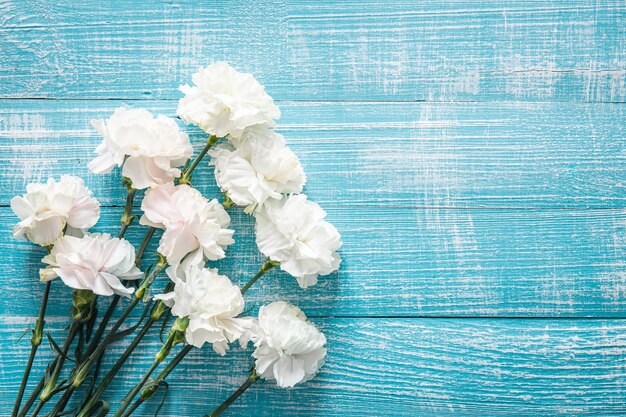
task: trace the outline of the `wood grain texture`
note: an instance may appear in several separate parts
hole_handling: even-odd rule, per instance
[[[300,305],[328,335],[329,358],[318,378],[292,390],[280,390],[267,383],[255,385],[224,416],[466,416],[626,415],[626,74],[626,4],[622,1],[426,0],[252,1],[177,0],[141,2],[128,0],[0,0],[0,281],[0,416],[8,416],[27,357],[28,341],[15,342],[22,330],[34,322],[43,288],[36,278],[43,251],[9,236],[15,219],[8,207],[11,196],[22,193],[27,183],[66,173],[82,175],[104,205],[98,231],[116,231],[123,197],[118,177],[89,175],[86,166],[99,139],[88,120],[107,116],[118,106],[144,107],[173,117],[180,84],[188,82],[198,67],[221,59],[256,75],[284,111],[278,127],[301,160],[308,175],[307,194],[323,206],[344,237],[342,269],[305,292],[286,274],[273,270],[245,297],[253,312],[262,304],[282,298]],[[194,352],[170,378],[171,390],[161,416],[201,416],[228,396],[243,380],[250,366],[249,352],[236,349],[221,359],[207,349]],[[263,261],[255,247],[250,218],[235,209],[232,213],[237,243],[217,266],[237,283],[248,280]],[[153,331],[106,394],[113,407],[150,363],[161,342]],[[57,339],[67,324],[68,291],[59,280],[53,284],[47,327]],[[218,194],[209,166],[202,163],[193,182],[207,197]],[[105,358],[106,369],[127,343],[125,339]],[[156,401],[139,410],[137,416],[154,416]],[[44,345],[36,367],[39,373],[50,350]],[[136,244],[142,232],[134,225],[127,236]],[[195,145],[204,141],[199,130],[189,128]]]
[[[520,416],[543,415],[621,415],[625,413],[626,320],[576,320],[382,319],[355,318],[315,320],[327,334],[329,352],[326,364],[316,379],[293,389],[278,389],[270,383],[259,382],[242,396],[225,416],[320,416],[511,415]],[[249,350],[244,352],[237,347],[223,359],[207,349],[193,352],[170,378],[169,399],[160,415],[164,417],[201,416],[219,403],[243,382],[250,365]],[[5,316],[0,320],[0,376],[0,391],[11,394],[26,360],[27,342],[14,343],[17,331],[8,329],[24,327],[32,318]],[[116,379],[106,397],[113,407],[151,361],[158,348],[158,335],[153,331],[147,345],[130,359],[128,370]],[[137,416],[153,416],[158,400],[137,411]],[[124,346],[119,343],[106,358],[107,367]],[[0,397],[0,415],[8,414],[7,394]],[[68,322],[60,317],[50,325],[58,330]]]
[[[176,98],[178,84],[187,82],[200,65],[226,59],[240,69],[253,72],[276,99],[311,100],[369,100],[402,101],[497,100],[623,102],[626,95],[625,7],[623,1],[581,2],[558,0],[547,2],[473,0],[387,1],[382,0],[317,2],[269,0],[240,1],[185,0],[148,2],[67,0],[44,2],[36,0],[0,1],[2,44],[0,59],[4,80],[0,84],[0,97]]]
[[[317,316],[511,316],[519,317],[570,316],[626,317],[626,273],[624,263],[626,251],[626,224],[623,210],[587,210],[583,211],[545,210],[531,211],[513,210],[395,209],[384,208],[356,210],[349,206],[336,205],[328,207],[328,218],[341,232],[344,244],[341,254],[344,260],[340,272],[320,279],[319,284],[305,291],[287,274],[275,271],[264,277],[246,296],[251,305],[285,298],[302,307],[310,314]],[[12,314],[36,315],[42,285],[36,279],[44,251],[26,242],[18,243],[11,239],[9,232],[16,219],[8,208],[0,208],[0,248],[4,254],[4,265],[0,273],[0,280],[8,282],[15,299],[11,307]],[[226,259],[214,264],[224,273],[243,285],[258,271],[263,260],[255,245],[252,219],[239,211],[232,211],[236,244],[228,250]],[[62,315],[67,309],[67,290],[59,280],[51,295],[51,312]],[[106,208],[96,229],[116,233],[121,209]],[[145,232],[144,228],[132,227],[128,237],[137,244]],[[161,289],[167,281],[164,277],[154,288]]]
[[[423,207],[621,208],[626,206],[626,111],[622,104],[514,103],[305,103],[283,102],[279,128],[303,163],[308,177],[306,192],[319,204],[339,203],[346,206]],[[92,118],[109,116],[116,107],[126,105],[145,107],[157,113],[174,116],[177,102],[76,101],[72,100],[3,100],[0,104],[4,109],[0,115],[0,164],[7,167],[3,175],[6,185],[0,191],[0,204],[6,205],[13,196],[22,193],[27,183],[67,173],[83,176],[104,205],[123,205],[124,195],[116,175],[90,175],[86,166],[101,139],[89,123]],[[193,183],[208,196],[219,192],[207,163],[202,163]],[[198,129],[189,127],[197,150],[207,138]]]

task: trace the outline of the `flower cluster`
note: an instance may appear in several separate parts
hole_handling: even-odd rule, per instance
[[[184,97],[179,100],[177,114],[185,123],[197,125],[209,135],[206,145],[194,160],[191,142],[176,120],[141,109],[117,108],[109,118],[95,120],[91,123],[102,139],[88,168],[98,175],[120,167],[127,194],[119,237],[87,231],[100,219],[100,205],[80,178],[66,175],[43,184],[29,184],[25,196],[12,198],[11,207],[20,220],[12,234],[48,248],[39,277],[47,286],[34,335],[31,356],[40,344],[46,304],[52,279],[57,278],[74,290],[72,316],[66,343],[43,380],[39,409],[56,393],[70,386],[50,415],[60,415],[75,389],[83,383],[109,344],[130,334],[143,323],[118,330],[137,304],[147,301],[146,314],[150,305],[150,287],[163,269],[170,280],[162,293],[152,296],[154,302],[147,321],[91,396],[79,404],[78,417],[89,416],[112,379],[149,329],[168,310],[176,319],[164,344],[155,357],[155,363],[126,397],[114,417],[130,415],[131,402],[140,390],[142,400],[149,398],[191,347],[201,348],[208,343],[219,355],[226,355],[231,343],[254,344],[252,372],[243,390],[259,378],[275,381],[279,387],[291,387],[314,377],[324,362],[326,338],[299,308],[281,300],[261,307],[257,317],[246,315],[244,295],[250,286],[276,265],[296,279],[302,289],[315,284],[320,275],[328,275],[339,268],[341,239],[337,229],[325,220],[326,212],[303,193],[306,177],[298,157],[288,146],[285,138],[274,130],[280,111],[254,76],[238,72],[225,63],[215,63],[193,74],[193,86],[181,86]],[[234,204],[255,218],[256,244],[268,260],[246,285],[240,287],[207,263],[227,257],[227,248],[235,242],[228,209]],[[111,305],[97,328],[95,340],[79,355],[68,384],[57,382],[74,337],[91,331],[96,322],[96,296],[112,296]],[[192,173],[207,153],[225,200],[208,199],[191,184]],[[143,273],[139,266],[155,232],[161,234],[157,250],[159,259]],[[136,216],[147,231],[137,251],[124,236]],[[152,373],[178,343],[188,344],[155,380],[149,380]],[[133,299],[113,326],[106,326],[121,296]],[[141,216],[133,214],[135,194],[142,195]],[[16,416],[30,371],[28,367],[16,404]],[[84,348],[78,341],[77,353]]]
[[[341,260],[337,252],[341,245],[340,235],[334,226],[324,220],[326,213],[317,205],[301,194],[306,178],[298,157],[289,149],[283,136],[271,129],[280,113],[260,85],[248,74],[240,74],[225,64],[219,63],[203,69],[192,76],[196,87],[185,86],[180,89],[187,95],[179,101],[178,114],[186,121],[197,125],[211,135],[228,136],[229,142],[210,151],[211,163],[215,168],[215,179],[222,190],[237,206],[243,206],[246,212],[254,214],[256,219],[257,244],[262,253],[280,264],[282,269],[296,278],[301,287],[305,288],[316,283],[319,275],[326,275],[338,269]]]

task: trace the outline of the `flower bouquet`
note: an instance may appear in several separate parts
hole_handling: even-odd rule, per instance
[[[176,120],[141,109],[118,108],[108,119],[91,121],[102,140],[88,169],[97,174],[108,174],[119,166],[126,195],[119,233],[90,233],[100,216],[100,205],[81,178],[68,175],[39,184],[28,184],[25,195],[12,198],[11,207],[20,220],[13,231],[14,238],[24,238],[49,250],[39,274],[44,287],[40,313],[32,331],[30,354],[13,409],[13,417],[36,416],[45,410],[46,416],[128,416],[166,384],[166,378],[192,349],[211,345],[216,354],[225,355],[233,343],[254,345],[250,371],[242,386],[209,415],[217,416],[258,379],[275,381],[279,387],[290,387],[313,378],[324,362],[326,338],[299,308],[281,300],[260,307],[255,318],[246,310],[244,295],[252,285],[275,266],[296,278],[302,289],[315,284],[319,277],[339,269],[341,238],[334,226],[324,220],[326,212],[302,193],[306,178],[298,157],[289,149],[284,138],[273,129],[281,113],[263,87],[249,74],[240,73],[223,62],[203,68],[193,75],[193,85],[182,85],[177,114],[184,123],[196,125],[209,135],[204,147],[195,157],[189,138]],[[209,263],[226,257],[228,246],[234,243],[235,231],[229,228],[234,205],[255,218],[256,245],[267,260],[243,287],[238,287]],[[55,355],[42,376],[31,375],[32,366],[44,338],[45,316],[50,289],[57,277],[71,289],[71,323],[62,344],[47,336]],[[114,410],[106,400],[108,387],[150,329],[158,323],[170,331],[150,366]],[[209,199],[193,187],[193,172],[203,160],[214,167],[215,177],[224,197]],[[101,369],[103,355],[109,346],[123,339],[126,347],[110,369]],[[123,237],[130,227],[142,227],[146,234],[137,249]],[[158,238],[157,254],[151,261],[145,253],[151,241]],[[97,300],[107,296],[108,307],[99,318]],[[140,216],[133,212],[133,205],[143,191]],[[26,397],[28,378],[39,378],[31,393]],[[161,291],[154,290],[162,271],[167,277]],[[69,368],[69,377],[61,379],[62,372]]]

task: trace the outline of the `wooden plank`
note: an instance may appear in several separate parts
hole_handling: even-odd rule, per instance
[[[315,320],[327,335],[329,352],[326,363],[317,379],[291,390],[279,389],[270,383],[258,382],[237,401],[225,416],[380,416],[382,406],[386,416],[429,415],[506,415],[527,416],[550,415],[625,415],[626,322],[622,320],[585,320],[381,319],[351,318]],[[207,349],[194,351],[171,376],[168,398],[159,416],[200,416],[210,411],[243,382],[251,364],[248,352],[236,348],[223,359]],[[27,357],[27,341],[14,344],[15,337],[33,318],[6,316],[0,319],[0,375],[0,390],[8,395],[0,396],[0,415],[8,415],[12,398]],[[115,410],[120,398],[132,387],[151,362],[160,344],[156,332],[152,332],[140,351],[135,354],[111,387],[106,398]],[[137,412],[137,416],[152,416],[160,400],[156,399]],[[105,370],[126,345],[120,342],[106,358]],[[67,323],[63,320],[53,320],[50,325],[58,331]],[[36,372],[41,372],[41,360],[37,360]],[[49,348],[42,349],[49,356]]]
[[[321,2],[268,0],[215,2],[206,0],[152,1],[137,7],[134,2],[118,1],[101,2],[69,0],[42,3],[36,0],[0,1],[1,45],[0,97],[178,98],[177,85],[188,81],[199,66],[218,60],[227,60],[240,69],[254,73],[276,98],[294,100],[374,100],[483,101],[498,100],[623,102],[626,96],[625,4],[617,0],[594,3],[564,0],[536,3],[519,0],[480,0],[412,1],[356,0],[337,2]]]
[[[308,176],[307,193],[323,206],[337,201],[349,206],[410,207],[446,207],[601,208],[620,208],[626,206],[626,106],[618,104],[525,103],[305,103],[283,102],[279,128],[302,161]],[[108,116],[114,108],[123,105],[145,107],[157,113],[174,115],[176,101],[150,102],[47,100],[5,100],[0,103],[0,163],[4,185],[0,191],[0,204],[7,205],[11,197],[22,193],[27,183],[67,173],[83,176],[104,205],[123,205],[124,195],[117,175],[90,175],[86,167],[100,138],[89,124],[89,119]],[[217,195],[218,191],[207,164],[202,163],[194,182],[206,195]],[[206,137],[197,129],[189,128],[198,150]]]
[[[250,306],[269,300],[284,298],[302,306],[309,314],[320,316],[501,316],[509,317],[580,316],[626,317],[626,264],[626,224],[623,210],[588,210],[578,211],[556,210],[489,210],[372,208],[357,210],[349,206],[328,206],[328,217],[342,233],[344,245],[341,251],[344,260],[340,272],[321,279],[318,285],[306,290],[300,289],[294,279],[280,271],[270,272],[247,293]],[[4,255],[0,278],[13,298],[11,314],[35,315],[43,287],[37,280],[43,249],[11,239],[9,232],[16,219],[8,208],[0,208],[0,249]],[[239,211],[232,211],[236,243],[227,253],[227,259],[214,264],[223,272],[242,285],[256,273],[264,260],[255,246],[252,219]],[[51,308],[54,314],[64,315],[68,307],[68,290],[60,282],[52,287]],[[116,232],[121,209],[106,208],[96,230]],[[128,236],[135,244],[140,241],[145,229],[133,226]],[[166,277],[154,284],[156,289],[164,288]]]

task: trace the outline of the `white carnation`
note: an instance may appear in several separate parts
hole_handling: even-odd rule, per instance
[[[253,338],[256,348],[253,354],[256,372],[264,379],[275,380],[280,387],[292,387],[301,382],[307,381],[314,377],[324,362],[326,338],[306,317],[300,309],[286,302],[279,301],[260,308],[258,318],[258,326],[257,333]]]
[[[180,91],[186,95],[179,102],[177,113],[185,122],[197,125],[209,134],[219,137],[231,136],[239,137],[248,126],[263,125],[269,127],[275,127],[274,119],[280,118],[280,112],[269,95],[265,91],[262,85],[250,74],[238,72],[226,63],[219,62],[201,69],[192,76],[194,86],[184,85],[180,87]]]
[[[178,125],[173,119],[160,115],[155,118],[151,113],[144,109],[134,109],[118,108],[108,120],[99,119],[91,121],[94,128],[103,136],[103,140],[95,150],[100,155],[89,163],[89,169],[96,173],[108,173],[116,166],[123,166],[122,175],[130,179],[134,188],[143,189],[160,185],[170,181],[179,176],[181,172],[177,167],[181,166],[192,155],[193,151],[187,134],[181,131]]]
[[[215,174],[216,180],[221,189],[231,198],[236,205],[246,207],[246,212],[252,212],[269,198],[280,199],[283,193],[298,193],[302,191],[306,178],[298,157],[285,145],[284,138],[273,131],[263,127],[255,127],[246,130],[243,135],[237,142],[236,148],[230,144],[221,145],[210,152],[212,159],[211,164],[215,166]]]
[[[326,213],[320,206],[313,202],[309,201],[304,194],[285,197],[281,200],[268,200],[261,209],[256,212],[256,241],[260,251],[274,261],[279,261],[282,269],[296,278],[301,287],[305,288],[316,283],[318,275],[327,275],[339,268],[341,259],[337,251],[341,245],[340,235],[335,227],[324,220]]]
[[[74,176],[63,175],[58,183],[51,177],[45,184],[33,183],[27,185],[27,193],[22,196],[13,197],[11,201],[11,208],[21,220],[14,228],[13,234],[15,238],[25,235],[31,242],[44,246],[52,244],[62,235],[65,228],[66,233],[81,236],[85,230],[95,225],[99,219],[100,211],[100,206],[90,190],[85,187],[82,179]]]
[[[135,250],[129,242],[123,239],[113,238],[107,234],[88,234],[81,238],[70,236],[64,236],[57,240],[50,254],[44,257],[42,261],[50,266],[41,270],[40,274],[42,281],[47,281],[58,276],[71,288],[89,290],[98,295],[109,296],[115,293],[122,296],[130,296],[133,292],[134,288],[126,288],[120,280],[135,280],[141,277],[142,273],[135,265]]]
[[[222,259],[225,255],[224,249],[235,241],[232,238],[234,231],[226,228],[230,225],[230,217],[221,204],[215,199],[209,201],[201,195],[199,191],[187,185],[176,185],[169,183],[149,190],[145,194],[141,207],[144,213],[140,220],[141,224],[165,229],[158,250],[167,259],[170,264],[178,264],[188,254],[200,249],[206,259],[213,260]]]
[[[155,299],[161,299],[170,307],[173,315],[177,317],[189,317],[189,324],[186,330],[186,339],[189,344],[200,348],[206,343],[211,343],[215,351],[221,355],[225,354],[229,343],[236,341],[246,342],[252,322],[251,318],[238,318],[244,307],[244,300],[239,288],[231,283],[228,277],[219,274],[217,269],[208,269],[196,264],[189,264],[184,268],[168,267],[167,274],[176,285],[172,292],[155,296]]]

